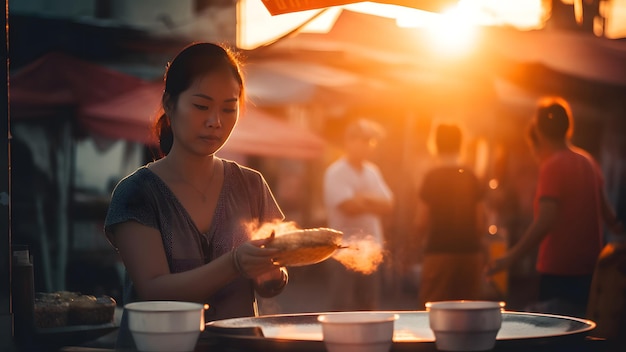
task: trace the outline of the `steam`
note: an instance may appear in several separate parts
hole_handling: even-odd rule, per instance
[[[272,222],[268,222],[261,224],[257,222],[251,222],[244,225],[251,240],[263,239],[268,238],[271,234],[273,230],[276,236],[279,236],[284,233],[299,230],[295,222],[285,222],[278,220]]]
[[[382,245],[371,235],[351,235],[346,237],[345,233],[342,242],[342,249],[338,250],[332,257],[350,270],[368,275],[373,273],[383,261],[384,257],[384,251]]]

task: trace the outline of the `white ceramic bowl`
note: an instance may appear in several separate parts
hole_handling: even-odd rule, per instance
[[[328,352],[388,352],[391,348],[393,341],[394,323],[398,318],[397,314],[386,312],[375,312],[364,311],[360,312],[342,312],[321,314],[318,319],[322,327],[323,338],[325,346]]]
[[[494,348],[497,335],[502,323],[502,313],[505,303],[494,301],[479,301],[460,300],[456,301],[426,302],[426,308],[429,313],[429,324],[435,336],[436,349],[443,351],[486,351]]]
[[[173,301],[144,301],[131,303],[125,305],[128,315],[129,327],[138,350],[144,352],[186,352],[194,350],[200,333],[204,330],[205,325],[204,318],[204,305],[197,303]]]

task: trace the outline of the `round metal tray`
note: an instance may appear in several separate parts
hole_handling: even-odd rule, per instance
[[[257,317],[227,319],[207,323],[202,339],[212,340],[214,345],[227,345],[235,350],[239,348],[252,351],[324,351],[321,328],[317,320],[319,313],[305,313],[299,314],[272,315]],[[541,350],[554,350],[550,347],[580,346],[582,342],[586,342],[586,335],[597,326],[593,321],[573,317],[545,314],[504,311],[502,326],[498,334],[495,350],[509,351],[526,349],[530,347],[537,347]],[[395,321],[393,351],[436,351],[433,334],[429,326],[427,311],[392,311],[400,317]],[[342,312],[335,312],[326,314],[342,314]]]

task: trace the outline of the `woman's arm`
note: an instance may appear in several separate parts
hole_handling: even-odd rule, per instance
[[[178,300],[202,302],[241,274],[234,263],[235,258],[239,261],[241,270],[247,277],[255,277],[276,269],[271,259],[277,250],[259,247],[264,240],[252,241],[242,244],[234,253],[230,252],[206,264],[188,271],[177,273],[170,272],[160,234],[156,229],[132,221],[116,225],[113,233],[118,251],[133,282],[139,298],[143,300]]]

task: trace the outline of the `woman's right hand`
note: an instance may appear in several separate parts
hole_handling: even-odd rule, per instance
[[[278,249],[270,248],[265,248],[266,239],[262,239],[260,240],[252,240],[244,243],[233,250],[233,264],[242,276],[249,278],[255,278],[271,271],[276,271],[279,265],[273,259],[279,251]]]

